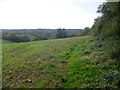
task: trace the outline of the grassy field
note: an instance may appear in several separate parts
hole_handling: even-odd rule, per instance
[[[103,66],[106,66],[113,62],[101,63],[101,61],[99,61],[99,58],[102,57],[103,52],[101,48],[99,47],[93,47],[94,45],[94,40],[90,37],[78,37],[76,38],[57,39],[51,40],[37,41],[20,43],[16,43],[6,42],[8,41],[3,42],[3,51],[2,58],[3,56],[2,62],[3,82],[3,87],[24,88],[88,88],[93,87],[91,88],[111,87],[115,87],[117,86],[113,83],[111,84],[107,84],[103,77],[104,70],[103,72],[102,68],[102,64],[106,64]],[[112,66],[113,69],[115,69],[115,66]]]

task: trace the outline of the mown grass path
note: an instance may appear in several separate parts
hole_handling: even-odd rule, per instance
[[[90,47],[94,42],[91,37],[80,37],[78,38],[73,38],[61,39],[51,40],[39,41],[20,43],[3,43],[3,57],[2,61],[3,83],[3,87],[32,88],[73,88],[77,87],[81,88],[90,87],[100,87],[104,86],[104,82],[101,82],[100,75],[99,66],[92,64],[89,57],[90,54],[93,53]]]

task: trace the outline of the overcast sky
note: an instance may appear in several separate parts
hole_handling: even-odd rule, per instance
[[[90,27],[92,26],[94,22],[94,18],[98,17],[99,14],[96,13],[97,9],[97,8],[104,0],[0,0],[0,29],[14,29],[37,28],[79,28],[83,29],[83,28],[88,26]]]

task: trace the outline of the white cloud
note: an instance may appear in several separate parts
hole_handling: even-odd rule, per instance
[[[95,14],[96,11],[96,6],[98,5],[94,5],[87,4],[90,6],[86,7],[86,5],[82,5],[80,2],[81,0],[44,0],[3,0],[1,1],[0,2],[0,13],[1,11],[0,18],[0,28],[83,28],[86,26],[91,26],[95,20],[93,19],[99,15]],[[78,5],[75,4],[77,1]],[[89,9],[92,6],[92,7],[89,11]],[[92,10],[93,8],[94,10]]]

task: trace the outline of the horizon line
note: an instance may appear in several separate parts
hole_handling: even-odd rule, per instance
[[[80,28],[15,28],[17,29],[13,28],[15,29],[8,28],[6,29],[0,29],[1,30],[17,30],[28,29],[26,30],[33,29],[82,29]]]

